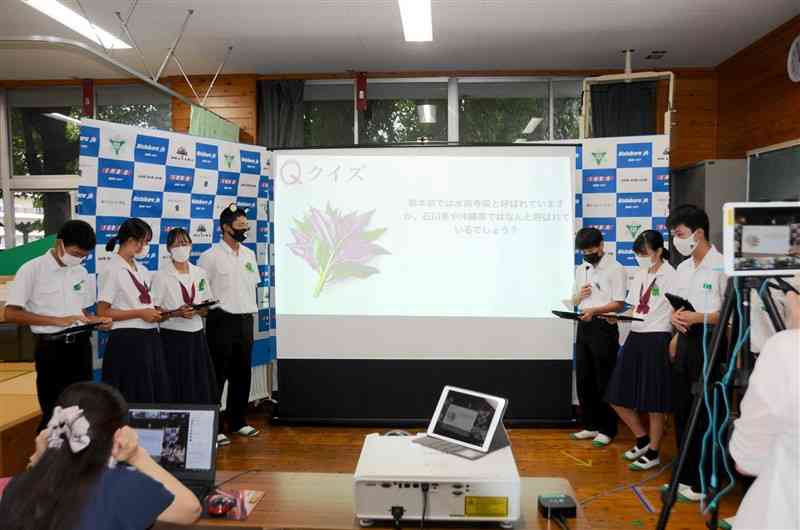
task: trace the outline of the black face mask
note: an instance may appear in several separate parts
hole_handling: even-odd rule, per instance
[[[247,236],[247,229],[232,229],[230,236],[237,242],[241,243],[245,241]]]
[[[587,263],[593,266],[596,266],[602,258],[602,257],[603,256],[598,253],[593,253],[589,254],[584,254],[583,256],[583,260]]]

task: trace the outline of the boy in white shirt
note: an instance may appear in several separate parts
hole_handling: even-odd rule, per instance
[[[617,325],[594,316],[601,314],[621,312],[625,306],[627,280],[625,270],[612,255],[604,254],[602,233],[597,228],[583,228],[576,233],[575,247],[582,252],[584,262],[576,269],[575,286],[573,300],[582,316],[578,326],[576,341],[576,383],[584,430],[570,435],[573,439],[582,440],[592,439],[595,447],[607,446],[617,434],[618,425],[617,416],[604,398],[608,384],[615,367],[619,348],[619,333]]]

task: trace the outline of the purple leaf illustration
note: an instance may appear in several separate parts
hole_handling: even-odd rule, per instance
[[[314,291],[314,296],[318,297],[326,285],[343,281],[352,278],[363,279],[381,272],[376,268],[366,264],[377,256],[391,254],[375,242],[386,232],[387,228],[367,229],[375,210],[361,213],[355,211],[344,214],[328,204],[324,211],[311,207],[302,220],[294,219],[295,226],[290,230],[295,241],[287,245],[292,253],[303,259],[319,275]]]

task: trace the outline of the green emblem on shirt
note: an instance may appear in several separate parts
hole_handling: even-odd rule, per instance
[[[81,280],[72,286],[74,291],[78,291],[82,290],[82,285],[83,287],[84,280]]]
[[[711,290],[712,289],[712,285],[709,283],[704,283],[703,285],[703,289]]]
[[[658,296],[660,295],[660,291],[658,287],[654,285],[651,292],[653,296]]]
[[[245,265],[245,269],[249,272],[255,272],[255,270],[253,265],[251,262],[247,262]]]
[[[206,280],[202,278],[198,285],[198,289],[203,292],[206,288]]]

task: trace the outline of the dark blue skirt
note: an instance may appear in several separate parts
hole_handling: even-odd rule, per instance
[[[618,360],[607,389],[605,399],[608,403],[642,412],[667,413],[672,412],[672,394],[671,371],[668,350],[671,334],[666,332],[657,332],[643,333],[631,332],[620,352]]]
[[[158,329],[123,328],[112,330],[103,356],[102,377],[103,382],[115,387],[120,391],[128,403],[171,403],[173,399]]]
[[[161,329],[161,336],[165,359],[173,394],[173,398],[176,403],[197,404],[215,404],[219,403],[218,390],[214,367],[211,360],[207,341],[204,330],[192,332]]]

